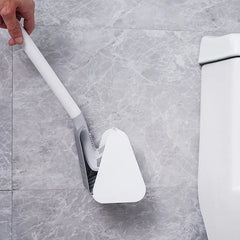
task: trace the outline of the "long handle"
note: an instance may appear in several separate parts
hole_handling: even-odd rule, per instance
[[[77,105],[55,73],[33,41],[24,29],[22,27],[22,31],[24,40],[23,49],[37,69],[43,78],[49,86],[61,103],[69,115],[72,119],[76,118],[77,116],[81,114],[81,111]]]

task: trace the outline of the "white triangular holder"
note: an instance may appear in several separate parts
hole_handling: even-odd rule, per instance
[[[106,131],[103,136],[101,141],[100,146],[105,145],[104,150],[102,156],[101,162],[95,182],[93,189],[93,197],[97,202],[102,203],[117,203],[136,202],[141,200],[144,196],[146,191],[146,187],[143,179],[137,162],[132,148],[128,138],[126,134],[117,128],[113,128]]]

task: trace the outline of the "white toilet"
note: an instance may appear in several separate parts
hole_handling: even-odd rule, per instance
[[[200,206],[209,240],[240,240],[240,34],[230,34],[225,36],[215,37],[203,37],[201,44],[199,62],[202,66],[201,89],[201,113],[200,136],[199,165],[198,186]]]

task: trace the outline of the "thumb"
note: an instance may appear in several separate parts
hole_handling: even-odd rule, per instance
[[[16,12],[14,11],[4,11],[6,12],[2,12],[2,17],[8,29],[8,31],[10,35],[13,40],[8,43],[11,45],[18,44],[22,44],[23,42],[23,38],[22,33],[19,22],[17,20],[16,16]]]

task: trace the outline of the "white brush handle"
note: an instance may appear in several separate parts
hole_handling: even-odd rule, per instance
[[[22,31],[24,40],[23,49],[37,69],[43,78],[49,86],[61,103],[69,115],[72,119],[76,117],[81,114],[81,111],[77,105],[55,73],[33,41],[24,29],[22,27]]]

